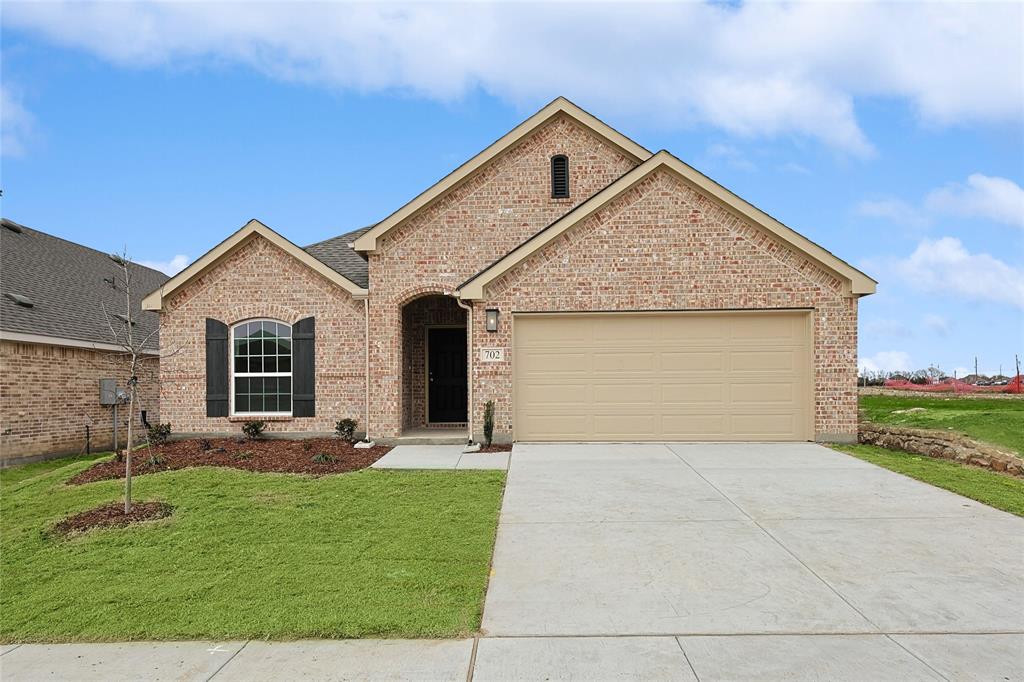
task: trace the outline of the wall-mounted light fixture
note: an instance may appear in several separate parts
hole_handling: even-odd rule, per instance
[[[485,312],[485,327],[488,332],[496,332],[498,328],[499,311],[496,309],[487,309]]]

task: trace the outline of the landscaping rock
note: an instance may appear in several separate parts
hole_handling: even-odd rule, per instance
[[[994,446],[979,442],[962,435],[947,432],[885,425],[862,421],[859,426],[859,442],[895,450],[900,450],[937,458],[950,460],[1003,472],[1016,476],[1024,476],[1024,458],[1012,452],[1000,449]]]

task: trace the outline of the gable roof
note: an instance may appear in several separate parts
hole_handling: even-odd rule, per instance
[[[352,243],[373,226],[368,226],[303,247],[305,251],[359,286],[365,288],[369,286],[368,264],[366,259],[353,249]]]
[[[112,316],[126,313],[124,290],[112,287],[113,278],[123,279],[123,268],[108,254],[25,226],[3,218],[0,222],[0,324],[0,337],[18,341],[67,345],[113,350],[120,349],[111,333],[110,321],[116,330],[125,323],[107,319],[106,314]],[[132,262],[130,269],[133,291],[131,300],[133,336],[140,339],[150,338],[147,349],[155,352],[159,347],[158,335],[159,319],[156,314],[142,311],[141,302],[144,295],[167,280],[167,274]],[[20,297],[32,306],[27,307],[14,301]]]
[[[669,169],[689,185],[712,198],[728,210],[757,224],[849,282],[849,293],[859,296],[875,293],[876,281],[823,248],[770,216],[664,150],[662,150],[569,212],[463,283],[456,292],[461,299],[483,299],[485,287],[550,242],[659,169]]]
[[[637,161],[643,161],[651,157],[651,152],[631,140],[563,97],[558,97],[550,103],[458,168],[367,231],[355,241],[355,249],[359,251],[372,251],[376,249],[379,238],[407,218],[460,184],[476,171],[556,116],[562,115],[567,116],[591,130]]]
[[[337,270],[329,266],[282,236],[256,219],[252,219],[237,231],[144,298],[142,302],[143,310],[158,310],[162,309],[164,299],[185,284],[211,268],[250,239],[262,237],[354,296],[362,297],[367,295],[367,289],[357,284]]]

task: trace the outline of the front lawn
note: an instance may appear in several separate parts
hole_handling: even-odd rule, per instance
[[[1019,453],[1024,453],[1024,399],[1004,398],[925,397],[917,396],[865,395],[860,397],[859,405],[868,420],[876,423],[917,428],[956,431],[975,439],[1010,448]],[[924,408],[923,411],[895,413],[914,408]]]
[[[4,641],[66,641],[77,640],[401,637],[453,637],[469,634],[479,627],[505,473],[464,471],[364,471],[320,477],[259,473],[219,468],[196,468],[145,475],[134,480],[135,499],[164,501],[175,507],[170,517],[126,528],[94,531],[64,539],[49,530],[64,517],[120,498],[122,481],[103,481],[74,487],[63,483],[90,464],[75,460],[22,470],[12,468],[0,474],[0,566],[4,578],[0,599],[0,638]]]
[[[951,461],[868,445],[835,445],[834,448],[871,463],[953,492],[991,506],[1024,517],[1024,480],[984,469],[967,466]]]

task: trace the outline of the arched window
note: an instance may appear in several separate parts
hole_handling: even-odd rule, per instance
[[[271,320],[254,320],[235,325],[232,329],[232,415],[269,415],[290,414],[292,410],[292,332],[290,325]]]
[[[565,155],[556,155],[551,158],[551,194],[552,198],[569,198],[569,176],[568,157]]]

